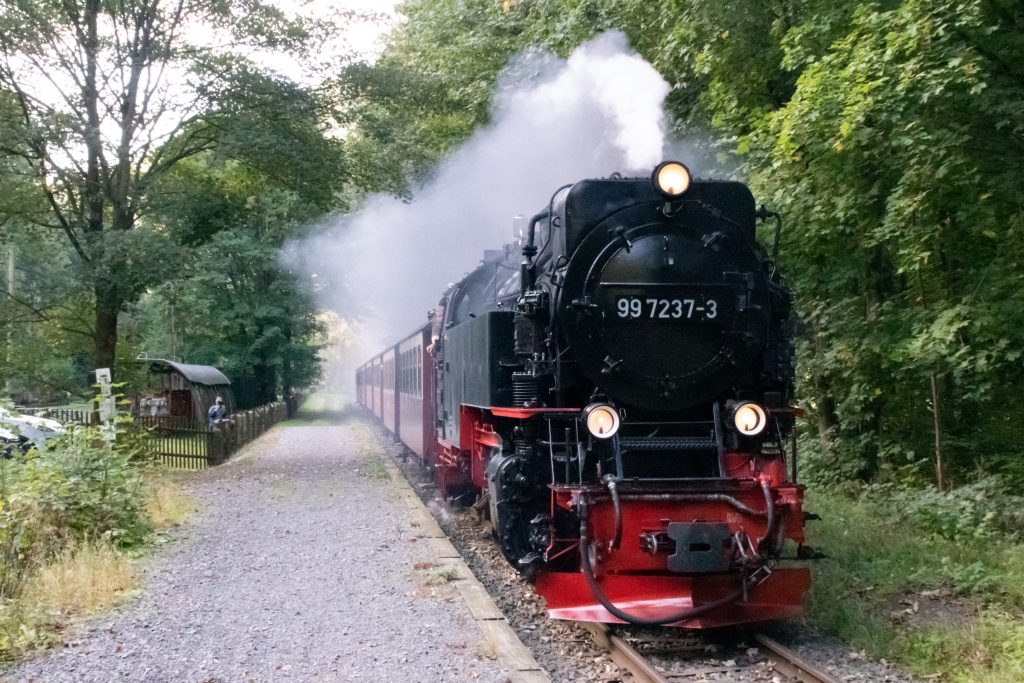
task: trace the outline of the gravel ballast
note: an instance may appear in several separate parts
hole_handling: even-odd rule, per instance
[[[228,464],[187,477],[185,485],[200,511],[146,565],[141,592],[116,612],[90,620],[70,635],[66,644],[8,671],[6,679],[47,683],[66,681],[192,681],[203,683],[246,681],[510,681],[510,676],[493,658],[493,644],[484,639],[465,605],[443,575],[435,575],[429,545],[419,541],[366,428],[361,420],[343,418],[340,425],[281,426],[260,438]]]

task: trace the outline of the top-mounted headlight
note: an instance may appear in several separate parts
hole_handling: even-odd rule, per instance
[[[588,431],[595,437],[602,439],[612,438],[617,432],[620,426],[620,417],[613,406],[606,404],[591,404],[584,409],[584,417]]]
[[[673,198],[681,196],[689,189],[691,182],[691,175],[688,169],[684,164],[674,161],[664,161],[656,167],[652,175],[652,183],[656,190],[668,198]]]
[[[767,425],[767,417],[765,409],[757,404],[749,401],[745,401],[736,404],[732,410],[731,416],[733,425],[738,432],[745,436],[755,436],[763,432]]]

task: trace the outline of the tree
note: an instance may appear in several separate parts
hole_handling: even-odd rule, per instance
[[[763,123],[752,139],[756,184],[792,217],[791,264],[817,343],[804,348],[809,369],[829,387],[837,412],[832,425],[843,441],[869,446],[859,453],[866,474],[931,454],[935,482],[943,487],[945,467],[961,473],[980,467],[1006,433],[1000,402],[1022,378],[1018,362],[1024,348],[1020,311],[1008,303],[1020,286],[1019,260],[1024,243],[1017,227],[1024,218],[1018,190],[1024,178],[1024,75],[1016,65],[1024,55],[1024,15],[1017,6],[995,0],[974,0],[954,7],[932,0],[908,0],[890,7],[864,6],[851,14],[844,33],[813,60],[791,58],[804,65],[792,100]]]
[[[329,174],[307,176],[303,194],[289,187],[288,173],[280,174],[268,165],[262,172],[256,165],[221,159],[214,153],[203,153],[181,163],[164,180],[179,200],[154,207],[162,224],[185,239],[201,235],[212,225],[217,229],[188,252],[181,269],[170,282],[147,293],[130,311],[126,340],[133,349],[162,357],[184,356],[191,362],[216,365],[232,380],[240,406],[258,405],[312,383],[318,375],[323,329],[317,317],[309,281],[290,271],[280,260],[284,241],[300,236],[302,228],[321,214],[321,208],[308,199],[321,193],[330,182]]]
[[[160,181],[184,160],[233,139],[226,149],[238,150],[239,131],[265,132],[267,127],[239,126],[282,113],[299,88],[257,67],[249,51],[271,49],[300,55],[327,30],[324,25],[287,17],[279,9],[257,0],[172,0],[5,0],[0,7],[0,88],[10,94],[8,105],[0,108],[2,129],[15,133],[0,142],[0,153],[23,162],[32,172],[36,191],[46,210],[25,212],[23,220],[62,233],[86,272],[94,302],[93,346],[95,366],[114,365],[120,311],[148,288],[169,275],[164,254],[171,240],[159,225],[146,223]]]

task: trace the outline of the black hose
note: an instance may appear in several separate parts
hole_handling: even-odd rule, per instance
[[[718,608],[733,603],[743,595],[743,587],[713,602],[689,608],[663,618],[647,619],[631,615],[617,608],[608,598],[599,585],[590,561],[589,518],[589,504],[584,496],[579,503],[580,527],[580,547],[583,571],[593,595],[607,611],[617,618],[628,623],[644,626],[658,626],[690,620],[698,616]]]

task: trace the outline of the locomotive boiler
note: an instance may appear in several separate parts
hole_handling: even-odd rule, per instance
[[[783,618],[799,614],[811,579],[804,562],[803,488],[795,480],[791,297],[775,267],[774,258],[756,239],[755,224],[775,214],[756,206],[748,187],[738,182],[695,180],[679,162],[664,162],[647,178],[588,179],[560,188],[527,224],[516,242],[487,255],[480,266],[445,292],[427,324],[359,369],[357,376],[359,399],[435,472],[438,485],[447,496],[471,496],[488,516],[504,558],[533,581],[554,618],[702,628]]]

